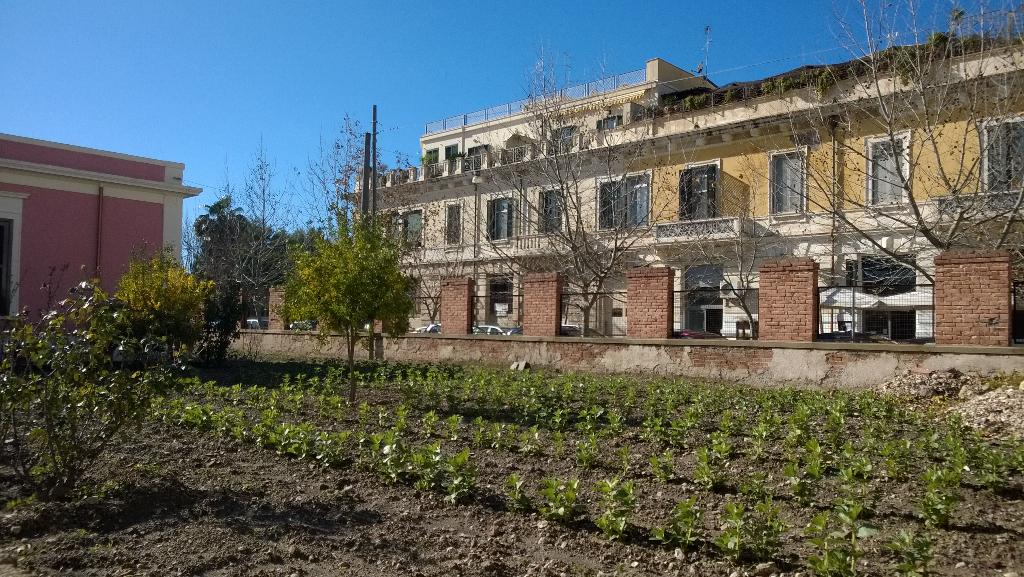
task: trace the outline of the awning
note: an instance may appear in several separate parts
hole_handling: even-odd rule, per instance
[[[819,306],[829,308],[873,308],[880,302],[877,296],[862,292],[846,287],[836,287],[821,290],[819,296]]]
[[[881,297],[849,287],[835,287],[821,289],[819,305],[825,308],[885,309],[890,308],[917,308],[933,306],[933,292],[931,288],[922,287],[915,290]]]

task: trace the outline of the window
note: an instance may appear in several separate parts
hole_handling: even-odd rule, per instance
[[[408,246],[419,248],[422,244],[422,234],[423,222],[422,211],[416,210],[405,214],[403,221],[403,236]]]
[[[899,136],[893,139],[886,137],[869,141],[868,148],[868,200],[871,205],[899,204],[903,202],[905,190],[902,183],[908,174],[908,149],[906,136]]]
[[[462,243],[462,224],[461,205],[457,204],[450,204],[446,206],[445,240],[447,245],[457,245]]]
[[[421,279],[417,277],[408,277],[408,286],[407,293],[412,303],[412,315],[419,315],[421,311],[421,305],[420,290],[422,283]]]
[[[509,316],[512,312],[512,297],[513,289],[511,280],[508,276],[489,277],[488,287],[489,312],[498,317]]]
[[[986,187],[988,192],[1002,192],[1019,191],[1024,185],[1024,120],[1014,120],[991,124],[986,127],[984,132],[986,153],[985,158]]]
[[[723,326],[723,307],[720,289],[723,278],[723,268],[719,265],[704,265],[688,268],[684,274],[685,298],[681,304],[685,307],[686,329],[720,334]]]
[[[510,238],[514,236],[515,212],[514,202],[509,198],[498,198],[489,201],[487,206],[488,240],[502,240]]]
[[[622,115],[616,115],[597,120],[596,126],[597,130],[602,131],[615,129],[622,124]]]
[[[425,165],[435,164],[439,162],[439,150],[435,148],[425,151],[423,159]]]
[[[917,282],[916,272],[912,265],[914,261],[914,256],[901,256],[899,259],[884,255],[860,255],[857,259],[846,260],[847,285],[861,287],[866,292],[880,296],[886,296],[915,290]]]
[[[599,228],[604,229],[635,227],[647,224],[649,212],[649,178],[647,174],[624,176],[622,179],[603,182],[599,185]]]
[[[12,222],[9,220],[0,220],[0,316],[11,314],[11,292],[10,281],[11,277],[12,243]]]
[[[805,179],[805,160],[803,151],[792,151],[788,152],[773,154],[770,159],[770,182],[771,214],[795,213],[800,212],[804,209]]]
[[[715,218],[717,214],[716,196],[718,185],[718,164],[706,164],[687,168],[680,173],[680,220],[693,220]]]
[[[445,146],[445,159],[448,160],[455,158],[459,153],[459,146],[460,145],[456,144]]]
[[[548,190],[539,192],[537,232],[543,234],[547,234],[556,232],[560,230],[562,226],[562,200],[558,190]]]

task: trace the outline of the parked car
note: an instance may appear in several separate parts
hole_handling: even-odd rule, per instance
[[[313,331],[317,329],[318,323],[316,320],[301,320],[292,322],[288,325],[289,330],[302,331]]]
[[[412,332],[419,333],[432,333],[436,334],[441,332],[441,327],[440,323],[430,323],[430,324],[417,328]]]
[[[579,337],[583,335],[583,331],[579,325],[561,325],[559,333],[562,336]]]
[[[505,332],[506,335],[522,335],[523,331],[522,327],[510,327],[512,328],[508,328]]]
[[[245,328],[249,329],[260,330],[260,329],[265,330],[269,327],[269,319],[265,317],[254,318],[256,317],[246,319],[246,324]]]
[[[505,335],[505,330],[501,327],[494,325],[478,325],[473,327],[472,334],[497,335]]]
[[[688,329],[681,329],[683,330],[674,331],[673,334],[674,338],[689,339],[719,339],[723,338],[721,334],[711,332]]]

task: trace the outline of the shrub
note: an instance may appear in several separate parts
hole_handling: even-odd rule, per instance
[[[574,518],[576,510],[576,502],[579,480],[561,480],[550,478],[544,480],[540,491],[541,501],[539,508],[540,514],[547,519],[564,523],[568,523]]]
[[[61,498],[72,492],[101,454],[122,432],[142,420],[155,395],[169,388],[175,381],[171,365],[165,361],[160,340],[149,337],[138,338],[122,303],[110,298],[92,283],[82,283],[54,310],[45,315],[37,325],[21,323],[4,333],[2,372],[0,379],[0,429],[10,441],[3,449],[11,451],[9,459],[24,481],[44,497]]]
[[[653,528],[651,539],[657,541],[687,549],[693,548],[700,538],[702,530],[702,521],[703,513],[696,504],[696,498],[692,497],[677,503],[667,526]]]
[[[148,259],[134,258],[120,281],[116,296],[125,303],[129,311],[132,327],[137,337],[150,334],[166,339],[167,344],[174,349],[181,347],[191,348],[203,336],[204,326],[203,315],[206,301],[213,288],[212,282],[199,280],[187,272],[173,257],[169,251],[164,251]]]
[[[635,504],[634,485],[633,481],[621,482],[617,479],[599,481],[596,488],[601,495],[601,503],[604,510],[595,523],[602,531],[606,537],[612,540],[619,540],[625,535],[629,519],[634,510]]]

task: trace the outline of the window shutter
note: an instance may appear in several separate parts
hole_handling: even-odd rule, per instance
[[[486,228],[487,232],[487,236],[489,240],[494,240],[495,234],[495,220],[494,199],[487,202],[487,212],[486,214],[487,224]]]

